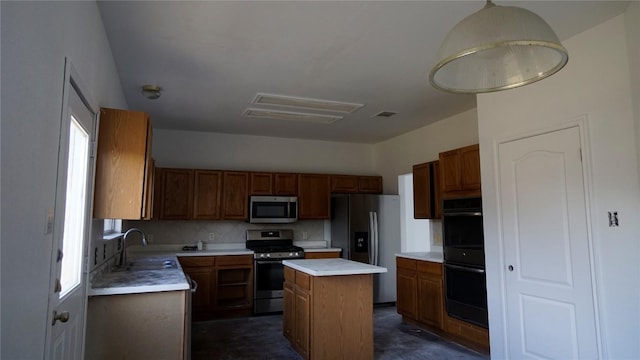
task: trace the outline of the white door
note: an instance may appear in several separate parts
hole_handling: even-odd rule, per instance
[[[49,305],[47,337],[47,359],[83,359],[86,306],[86,277],[87,245],[90,235],[91,209],[93,194],[94,162],[92,156],[92,149],[95,137],[95,112],[86,104],[69,63],[66,64],[65,83],[58,164],[52,262],[50,281]]]
[[[509,357],[513,359],[590,359],[598,357],[595,316],[591,277],[590,252],[579,130],[578,126],[500,144],[498,151],[499,161],[500,197],[506,286],[507,316],[507,340]]]

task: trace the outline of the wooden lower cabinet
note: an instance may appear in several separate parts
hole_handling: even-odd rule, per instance
[[[417,292],[417,279],[416,260],[414,260],[397,257],[397,270],[396,275],[397,279],[396,283],[397,287],[397,294],[396,307],[399,314],[411,318],[417,318],[417,301],[418,297]]]
[[[483,352],[489,352],[489,335],[487,329],[450,317],[446,313],[444,300],[445,298],[443,276],[443,267],[440,263],[396,257],[397,271],[397,298],[396,305],[398,313],[402,315],[404,320],[448,338],[462,344]]]
[[[293,347],[304,359],[321,360],[339,359],[368,360],[373,359],[373,280],[372,274],[333,276],[312,276],[285,266],[283,334],[291,343]]]
[[[439,329],[444,329],[444,298],[442,268],[443,264],[423,261],[417,261],[417,309],[418,321],[435,327]]]
[[[304,257],[306,259],[314,259],[333,258],[339,258],[341,253],[339,252],[341,251],[324,251],[320,252],[305,252]]]
[[[199,285],[192,297],[192,309],[193,321],[200,321],[226,317],[251,315],[253,302],[253,257],[249,255],[229,255],[225,256],[199,256],[179,257],[180,263],[185,273]]]
[[[86,341],[86,359],[128,359],[132,360],[143,359],[188,359],[187,353],[186,332],[190,331],[187,327],[187,291],[171,291],[120,295],[94,296],[88,298]]]

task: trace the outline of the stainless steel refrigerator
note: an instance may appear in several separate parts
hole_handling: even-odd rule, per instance
[[[331,246],[342,249],[342,257],[351,260],[381,266],[388,269],[388,273],[374,274],[374,288],[373,293],[374,303],[396,302],[396,275],[395,254],[400,252],[400,199],[398,195],[383,195],[347,194],[332,196]]]

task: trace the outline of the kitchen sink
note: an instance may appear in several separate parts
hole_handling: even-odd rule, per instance
[[[153,270],[177,269],[177,264],[176,260],[137,260],[131,262],[125,267],[115,268],[114,271],[132,271]]]

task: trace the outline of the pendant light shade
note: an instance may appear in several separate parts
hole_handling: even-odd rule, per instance
[[[489,0],[484,8],[460,21],[447,35],[439,50],[436,62],[430,72],[429,78],[432,85],[441,90],[457,93],[482,93],[510,89],[535,82],[551,75],[560,70],[568,62],[568,54],[551,27],[539,16],[525,9],[507,6],[496,6]]]

